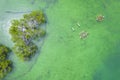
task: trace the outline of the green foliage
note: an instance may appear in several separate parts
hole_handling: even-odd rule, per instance
[[[45,36],[46,35],[46,31],[43,29],[38,29],[34,30],[35,34],[34,32],[34,37],[32,38],[37,39],[39,36],[41,38]]]
[[[12,69],[12,62],[9,60],[7,60],[8,53],[10,52],[10,49],[9,49],[3,45],[0,45],[0,79],[1,79],[9,73]]]
[[[44,14],[40,11],[33,11],[29,14],[25,14],[24,17],[26,20],[35,20],[40,24],[45,22],[45,19]]]
[[[23,60],[27,59],[25,58],[30,58],[32,54],[33,55],[34,55],[38,49],[36,45],[35,44],[31,42],[29,45],[24,44],[26,43],[19,44],[21,43],[16,43],[14,47],[13,48],[14,53],[18,55],[16,56],[18,56]]]
[[[36,53],[37,49],[37,47],[32,41],[37,38],[40,37],[41,39],[44,35],[45,37],[46,31],[44,29],[40,28],[40,25],[44,23],[45,23],[45,19],[44,14],[40,11],[34,11],[29,14],[24,14],[22,19],[18,20],[13,20],[12,23],[11,28],[10,26],[9,33],[11,34],[11,38],[12,40],[15,44],[13,48],[14,53],[23,60],[25,60],[29,58]]]
[[[2,45],[0,45],[0,61],[2,61],[6,59],[7,55],[10,50],[6,47]]]

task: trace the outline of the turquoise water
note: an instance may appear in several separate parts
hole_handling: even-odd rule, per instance
[[[120,5],[120,1],[118,0],[63,0],[19,0],[21,1],[15,0],[1,0],[0,3],[0,26],[0,43],[2,43],[11,48],[13,45],[12,41],[10,40],[10,36],[8,32],[10,23],[10,20],[14,19],[19,19],[25,13],[30,13],[28,12],[32,10],[36,10],[40,9],[43,10],[47,17],[47,21],[48,21],[46,25],[47,34],[43,44],[41,48],[41,42],[37,42],[40,49],[39,50],[38,54],[37,54],[33,57],[31,61],[27,62],[23,62],[18,59],[12,52],[9,59],[13,60],[13,64],[14,62],[14,67],[13,71],[4,78],[4,80],[119,80],[120,69],[119,66],[120,49],[119,48],[120,38],[119,33],[120,35],[120,27],[119,29],[120,23],[119,24],[120,13],[119,9]],[[79,33],[84,30],[86,31],[90,34],[89,35],[85,40],[81,40],[79,37]],[[105,16],[105,18],[103,22],[96,22],[96,16],[98,15],[101,14]],[[81,26],[79,28],[77,25],[78,22]],[[6,11],[13,11],[10,13],[6,13]],[[72,26],[75,30],[76,31],[72,31]]]

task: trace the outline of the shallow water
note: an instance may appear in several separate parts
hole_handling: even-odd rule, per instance
[[[32,10],[36,10],[40,9],[43,10],[47,17],[48,21],[46,27],[47,31],[47,35],[44,41],[44,43],[38,54],[34,56],[32,60],[28,62],[23,62],[18,59],[12,52],[10,58],[11,59],[12,59],[14,63],[14,69],[11,73],[6,76],[4,80],[119,80],[120,69],[119,66],[120,65],[118,61],[120,56],[119,57],[120,52],[118,48],[119,48],[120,36],[119,37],[120,31],[120,27],[119,29],[120,24],[119,21],[120,13],[119,9],[120,5],[120,1],[118,0],[63,0],[11,0],[1,0],[0,3],[0,26],[0,43],[2,43],[6,45],[11,48],[13,45],[12,41],[10,40],[10,36],[8,32],[8,31],[10,20],[15,18],[19,19],[23,15],[21,14],[27,13]],[[81,40],[79,37],[79,33],[84,30],[86,31],[90,34],[89,35],[85,40]],[[96,22],[96,16],[100,14],[102,14],[105,16],[105,20],[102,22]],[[81,26],[79,28],[77,25],[78,22]],[[10,13],[6,13],[6,11],[13,11]],[[76,31],[72,31],[72,26],[75,30]],[[40,44],[39,41],[38,44]]]

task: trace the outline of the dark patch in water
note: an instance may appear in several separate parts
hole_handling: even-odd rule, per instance
[[[93,77],[93,80],[102,80],[102,75],[101,71],[97,71]]]
[[[19,11],[21,12],[17,11],[5,11],[5,13],[10,13],[14,14],[21,13],[28,13],[32,11]]]
[[[119,77],[120,71],[120,43],[118,44],[117,45],[114,49],[116,50],[112,51],[111,50],[111,55],[109,55],[109,57],[103,62],[104,64],[104,66],[103,64],[104,68],[100,69],[98,71],[97,70],[93,76],[93,80],[120,80],[120,75]]]
[[[34,4],[36,0],[32,0],[31,2],[32,6]]]
[[[113,55],[112,57],[107,60],[109,61],[106,61],[106,65],[107,69],[108,69],[113,72],[119,70],[120,68],[120,54],[118,53],[117,55]]]

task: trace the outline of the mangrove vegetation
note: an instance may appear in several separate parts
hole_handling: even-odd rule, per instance
[[[9,59],[8,61],[8,56],[10,52],[10,49],[5,46],[0,44],[0,79],[4,78],[12,69],[12,63]]]
[[[28,14],[24,14],[23,16],[24,17],[18,20],[13,20],[11,21],[11,25],[9,31],[9,32],[11,36],[11,40],[14,42],[13,51],[19,58],[20,56],[20,59],[24,60],[28,60],[32,57],[31,56],[35,54],[38,49],[37,45],[32,41],[36,39],[36,38],[40,38],[44,37],[46,33],[45,29],[44,29],[40,26],[46,22],[44,14],[40,11],[32,11],[32,12]]]

